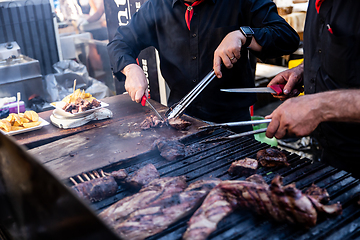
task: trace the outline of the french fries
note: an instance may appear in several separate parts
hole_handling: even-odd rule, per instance
[[[82,92],[80,89],[78,89],[74,91],[75,92],[65,97],[62,101],[68,103],[75,103],[75,101],[79,98],[86,100],[90,102],[94,99],[96,99],[89,93],[85,93],[84,89]]]
[[[21,130],[23,129],[37,126],[41,124],[38,114],[34,111],[25,111],[24,113],[14,114],[16,113],[11,113],[7,118],[0,120],[0,129],[5,131],[6,132]]]

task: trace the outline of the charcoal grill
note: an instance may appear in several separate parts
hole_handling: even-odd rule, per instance
[[[327,190],[331,199],[330,204],[340,202],[343,207],[343,215],[327,219],[319,217],[316,227],[306,229],[287,223],[278,223],[267,218],[245,210],[236,211],[219,223],[217,230],[208,239],[343,239],[353,239],[360,238],[360,208],[357,203],[358,198],[357,194],[360,190],[359,180],[354,178],[351,174],[319,162],[315,162],[291,153],[284,151],[287,156],[290,167],[259,168],[257,172],[269,183],[277,173],[284,177],[284,185],[295,182],[298,189],[305,190],[313,183]],[[206,177],[215,177],[225,180],[242,180],[246,177],[231,177],[227,171],[233,160],[241,159],[246,157],[255,158],[257,151],[270,146],[248,137],[221,142],[202,144],[198,143],[204,140],[216,137],[231,135],[231,132],[221,129],[217,129],[211,133],[204,131],[188,136],[180,140],[186,147],[186,157],[174,162],[167,162],[156,150],[101,168],[106,172],[110,172],[124,168],[130,173],[151,162],[158,170],[161,177],[186,175],[188,184]],[[189,216],[174,224],[162,232],[147,239],[160,239],[165,240],[180,239],[185,231]],[[91,205],[95,211],[99,213],[117,201],[134,193],[130,190],[120,186],[115,196]],[[72,182],[67,179],[63,182],[70,187]]]

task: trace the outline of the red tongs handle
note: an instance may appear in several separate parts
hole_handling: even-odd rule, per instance
[[[274,85],[268,86],[276,92],[276,95],[282,95],[283,93],[283,91],[285,84],[276,84]]]
[[[141,103],[142,104],[140,105],[145,106],[147,98],[145,94],[142,96]]]

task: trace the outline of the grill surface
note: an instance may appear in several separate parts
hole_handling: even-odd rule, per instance
[[[284,185],[295,182],[298,189],[304,190],[314,183],[320,187],[327,189],[331,199],[330,204],[340,202],[343,207],[343,214],[337,217],[326,219],[319,216],[317,225],[309,230],[287,223],[278,223],[267,218],[243,209],[235,212],[219,223],[216,231],[208,239],[332,239],[355,239],[360,238],[360,208],[357,203],[358,198],[357,194],[360,190],[359,180],[351,176],[351,174],[317,162],[313,162],[308,159],[302,159],[297,155],[285,151],[290,167],[261,168],[256,171],[269,183],[277,173],[283,177]],[[256,158],[256,152],[270,146],[263,144],[251,138],[245,137],[233,140],[215,143],[199,144],[202,140],[216,137],[230,135],[228,131],[219,129],[210,134],[204,131],[189,136],[180,140],[186,147],[186,157],[177,161],[169,162],[162,158],[156,150],[112,165],[102,167],[105,173],[124,168],[130,173],[151,162],[158,170],[161,177],[186,175],[188,184],[206,177],[216,177],[223,180],[236,179],[242,180],[246,177],[233,178],[227,173],[232,161],[247,157]],[[187,227],[189,216],[174,224],[162,232],[147,239],[157,239],[168,240],[181,238]],[[99,213],[117,201],[134,193],[120,186],[115,196],[91,205]],[[71,185],[69,180],[66,185]]]

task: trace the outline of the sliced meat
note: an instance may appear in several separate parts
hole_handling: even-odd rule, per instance
[[[300,190],[296,189],[295,184],[290,184],[286,186],[282,186],[281,176],[277,176],[273,179],[270,185],[255,183],[263,181],[258,177],[252,176],[251,180],[255,180],[255,182],[243,181],[223,181],[212,190],[210,192],[199,209],[195,213],[188,222],[188,227],[182,239],[197,239],[195,240],[205,239],[215,230],[218,223],[226,216],[236,209],[241,207],[249,209],[256,212],[261,215],[265,215],[281,222],[286,221],[308,227],[316,226],[317,217],[320,213],[329,216],[334,216],[342,214],[342,208],[340,203],[329,205],[324,205],[314,198],[310,196],[303,194]]]
[[[220,183],[220,180],[216,179],[212,180],[200,180],[191,184],[182,192],[164,195],[147,206],[136,211],[131,214],[128,219],[115,227],[115,230],[121,238],[126,239],[139,240],[156,234],[162,231],[172,224],[192,213],[201,203],[210,190]]]
[[[289,163],[287,162],[287,158],[285,154],[279,150],[278,150],[274,148],[266,148],[268,149],[264,149],[257,152],[257,159],[260,163],[262,166],[266,167],[285,166],[289,166]]]
[[[95,99],[94,98],[91,102],[91,108],[97,108],[101,106],[101,102]]]
[[[73,186],[72,187],[80,198],[87,200],[91,202],[97,202],[114,195],[118,189],[118,185],[115,180],[114,177],[110,176],[106,176],[104,177],[99,178],[91,179],[93,180],[83,182]]]
[[[322,203],[326,203],[329,202],[330,198],[330,197],[326,189],[323,189],[314,184],[313,184],[303,193],[311,197]]]
[[[183,175],[179,177],[169,177],[159,178],[151,181],[148,185],[144,187],[137,193],[131,196],[126,197],[113,204],[98,215],[101,218],[112,227],[116,226],[128,218],[131,213],[137,210],[145,207],[154,201],[160,198],[169,194],[173,194],[181,192],[187,187],[186,179]]]
[[[146,130],[152,128],[156,128],[163,127],[164,125],[164,121],[163,121],[156,116],[152,115],[149,116],[148,115],[142,123],[140,123],[140,127],[142,130]]]
[[[175,140],[169,140],[165,138],[160,138],[156,140],[155,140],[153,144],[153,149],[158,149],[160,153],[160,155],[169,161],[177,160],[178,159],[185,156],[185,145]]]
[[[188,127],[191,126],[191,122],[184,120],[180,118],[172,118],[168,120],[168,124],[172,127],[178,130],[184,130]]]
[[[233,176],[239,175],[242,176],[250,175],[255,174],[258,167],[258,161],[254,159],[248,158],[246,158],[241,160],[235,161],[233,162],[228,170],[229,174]]]
[[[125,179],[125,183],[129,185],[131,187],[137,189],[141,188],[141,187],[146,185],[151,182],[151,181],[160,177],[160,176],[157,170],[153,164],[148,164],[143,167],[139,169],[133,173]]]

